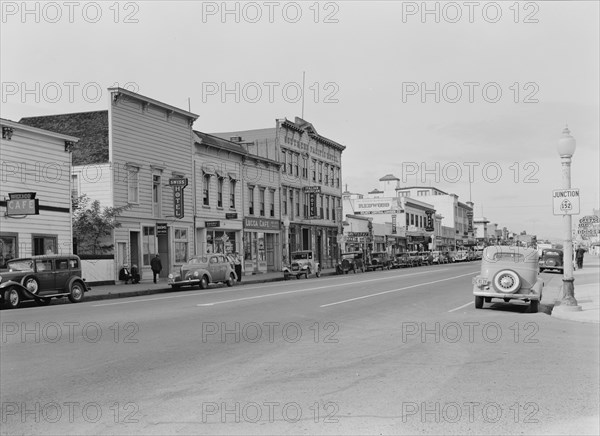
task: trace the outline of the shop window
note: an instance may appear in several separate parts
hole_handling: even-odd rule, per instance
[[[18,246],[17,243],[17,234],[2,234],[0,237],[0,269],[5,269],[8,261],[18,257],[19,253],[17,251]]]
[[[143,266],[150,266],[150,262],[157,252],[156,243],[155,230],[155,226],[144,226],[143,229],[142,243],[143,255]]]
[[[33,255],[57,254],[57,236],[53,235],[33,235],[32,237]]]
[[[183,228],[174,228],[174,237],[175,259],[175,263],[186,263],[188,260],[188,248],[189,244],[188,237],[188,233],[187,229]]]

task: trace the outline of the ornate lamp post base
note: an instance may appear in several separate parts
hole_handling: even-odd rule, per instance
[[[560,310],[567,311],[581,311],[582,309],[578,303],[574,296],[574,278],[570,278],[566,279],[563,279],[563,297],[558,307],[560,307]]]

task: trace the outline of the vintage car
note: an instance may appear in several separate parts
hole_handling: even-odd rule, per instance
[[[34,301],[39,305],[44,306],[49,304],[52,298],[60,298],[67,297],[73,304],[82,301],[85,292],[90,290],[82,276],[80,257],[73,255],[41,255],[31,257],[14,259],[7,262],[6,269],[0,272],[0,301],[11,308],[18,308],[23,301]]]
[[[354,273],[358,271],[365,272],[365,266],[364,262],[363,253],[359,251],[354,252],[350,252],[342,253],[341,260],[338,264],[336,268],[338,274],[347,274],[350,270]]]
[[[483,256],[483,249],[478,249],[474,250],[472,256],[474,261],[475,260],[482,260]]]
[[[544,249],[539,260],[539,271],[542,272],[545,270],[556,270],[562,273],[563,269],[563,251],[558,249]]]
[[[508,246],[491,246],[484,249],[480,274],[473,278],[473,293],[475,297],[475,306],[478,310],[483,307],[484,302],[491,302],[492,298],[502,299],[506,302],[516,299],[530,302],[530,311],[534,313],[538,311],[539,302],[542,298],[542,292],[544,284],[543,280],[538,277],[538,254],[536,249]]]
[[[413,259],[414,258],[411,258],[409,254],[405,252],[401,252],[403,253],[397,253],[395,256],[393,266],[396,268],[410,267],[415,266]]]
[[[283,267],[284,278],[287,280],[294,275],[298,280],[302,275],[306,278],[313,273],[315,273],[317,277],[320,277],[321,271],[320,263],[315,260],[313,251],[308,250],[291,252],[291,264]]]
[[[466,250],[459,250],[455,252],[454,257],[454,261],[457,262],[464,262],[470,260],[469,257],[468,251]]]
[[[407,253],[411,262],[413,266],[420,266],[424,264],[423,258],[422,254],[416,251],[412,251]]]
[[[382,270],[387,269],[387,270],[391,269],[392,262],[390,257],[387,252],[372,252],[370,255],[370,260],[365,268],[370,271],[378,269]]]
[[[432,263],[438,264],[442,264],[449,263],[449,258],[447,254],[441,251],[434,251],[432,252],[433,260],[432,258]]]
[[[425,252],[419,252],[418,254],[421,258],[421,265],[432,265],[433,263],[433,255],[432,253],[428,251],[423,251]]]
[[[181,266],[178,270],[171,272],[168,276],[168,284],[174,289],[180,288],[186,286],[198,286],[202,289],[206,289],[210,283],[225,283],[230,287],[234,285],[237,279],[233,266],[228,258],[223,254],[207,254],[190,258],[189,262]]]

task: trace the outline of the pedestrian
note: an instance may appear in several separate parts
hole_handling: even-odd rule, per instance
[[[124,264],[120,270],[119,273],[119,280],[123,281],[125,283],[123,284],[128,284],[129,280],[133,280],[127,264]]]
[[[238,253],[234,251],[233,255],[234,261],[234,267],[237,278],[237,282],[241,282],[242,271],[242,267],[240,258]]]
[[[157,277],[161,271],[162,269],[162,264],[158,254],[156,254],[154,258],[151,261],[151,267],[153,274],[153,279],[154,283],[157,283]]]
[[[140,282],[141,276],[140,276],[138,267],[134,264],[133,266],[132,264],[131,272],[130,270],[132,280],[132,284],[137,284]]]
[[[583,266],[584,253],[587,251],[581,246],[580,245],[576,251],[576,258],[577,268],[582,270]]]

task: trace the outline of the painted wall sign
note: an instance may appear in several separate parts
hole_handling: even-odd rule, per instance
[[[280,230],[280,222],[279,220],[260,218],[248,218],[248,217],[244,219],[244,226],[246,229],[269,230]]]
[[[37,193],[33,192],[25,192],[23,193],[9,193],[9,199],[7,202],[7,209],[6,216],[23,215],[39,215],[39,200],[35,198]]]

